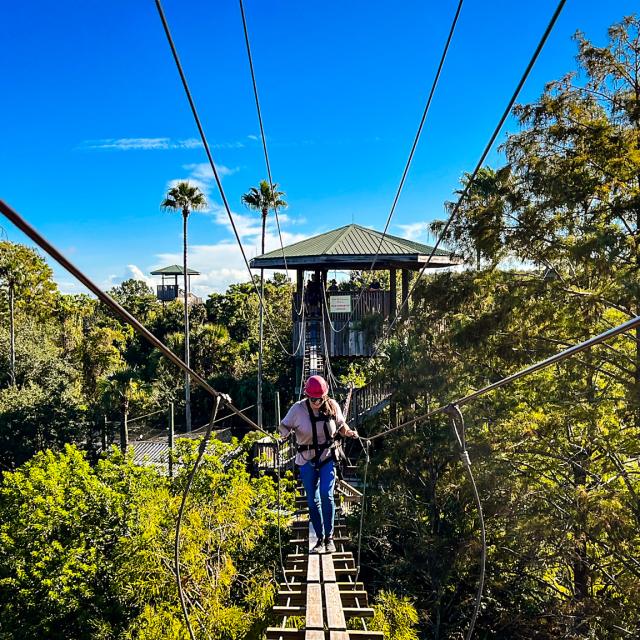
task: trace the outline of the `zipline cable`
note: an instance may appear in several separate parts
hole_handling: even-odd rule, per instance
[[[544,360],[538,362],[460,398],[449,403],[460,406],[468,403],[497,389],[569,358],[621,334],[625,333],[640,326],[640,316],[636,316],[630,320],[568,348]],[[449,404],[433,409],[422,415],[372,436],[363,439],[370,442],[394,432],[416,424],[438,414],[445,413]]]
[[[486,538],[486,533],[483,510],[481,501],[471,466],[470,458],[466,446],[466,439],[464,418],[458,405],[454,404],[450,404],[445,408],[445,412],[449,417],[451,426],[460,451],[460,458],[467,474],[472,488],[480,522],[481,538],[480,577],[479,578],[474,611],[465,640],[470,640],[473,632],[480,609],[485,578],[487,549]]]
[[[215,398],[220,397],[223,405],[232,413],[240,418],[252,428],[270,437],[274,437],[259,426],[241,411],[235,407],[228,397],[215,389],[199,374],[186,364],[129,312],[108,294],[100,289],[95,283],[70,261],[12,208],[0,199],[0,212],[67,271],[77,279],[120,318],[134,329],[146,340],[181,370],[190,375],[192,380],[208,393]]]
[[[389,325],[378,345],[380,346],[389,335],[399,318],[403,310],[432,259],[453,220],[456,218],[462,203],[466,198],[475,179],[491,149],[512,109],[517,98],[540,54],[567,0],[560,0],[511,98],[501,117],[474,170],[467,182],[463,191],[455,205],[432,250],[409,291],[399,307],[393,320]],[[379,346],[374,352],[374,357],[377,353]]]
[[[217,414],[221,400],[221,396],[216,397],[211,419],[209,423],[207,431],[200,443],[197,457],[193,467],[188,476],[178,514],[175,532],[174,549],[175,574],[180,602],[186,624],[191,640],[196,640],[190,621],[182,585],[180,567],[180,557],[181,527],[183,515],[187,499],[195,474],[204,455],[212,430]]]
[[[404,168],[385,226],[370,266],[368,270],[372,272],[376,263],[390,224],[400,197],[420,139],[422,132],[439,80],[449,49],[463,4],[463,0],[459,1],[440,60],[417,131],[414,138],[407,161]],[[348,318],[343,326],[338,331],[331,322],[333,332],[337,333],[343,331],[348,326],[351,319],[366,290],[366,285],[363,284],[358,297]]]
[[[231,226],[233,231],[252,284],[260,302],[263,306],[268,324],[280,347],[289,356],[294,356],[283,344],[273,324],[271,316],[255,281],[232,213],[225,193],[202,125],[174,42],[172,37],[168,23],[160,0],[154,0],[169,45],[197,128],[210,165],[213,173],[216,184]]]
[[[266,138],[258,92],[248,30],[243,0],[239,0],[239,3],[243,26],[247,55],[249,64],[256,107],[266,168],[272,195],[274,191],[274,184],[272,176],[271,167],[267,146]],[[289,273],[282,236],[277,206],[273,207],[275,215],[277,228],[285,271],[290,283],[293,284]],[[301,296],[301,305],[304,304],[303,296]],[[296,315],[300,315],[301,310],[297,310]]]

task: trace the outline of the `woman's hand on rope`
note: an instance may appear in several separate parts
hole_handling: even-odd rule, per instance
[[[359,436],[357,431],[353,429],[351,429],[347,427],[343,435],[346,437],[354,438],[358,438]]]

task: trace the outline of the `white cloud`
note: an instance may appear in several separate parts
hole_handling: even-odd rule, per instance
[[[167,184],[167,191],[181,182],[185,181],[199,188],[209,202],[209,207],[203,210],[205,212],[212,212],[211,198],[211,194],[214,184],[214,178],[213,171],[209,163],[192,163],[183,165],[183,167],[189,174],[185,177],[172,179]],[[217,164],[216,169],[220,178],[232,175],[239,171],[239,167],[231,168],[221,164]]]
[[[402,224],[398,224],[394,225],[401,230],[401,235],[406,238],[412,240],[431,240],[432,235],[429,231],[429,223],[425,222],[416,222],[418,223]]]
[[[148,138],[139,137],[141,138],[124,138],[112,139],[90,140],[85,141],[81,144],[81,148],[92,149],[108,149],[124,151],[135,150],[157,150],[180,149],[191,149],[201,147],[202,143],[198,140],[194,138],[175,140],[166,137]]]
[[[100,287],[104,290],[108,290],[121,284],[125,281],[131,279],[139,280],[143,281],[155,291],[155,280],[144,272],[136,264],[128,264],[123,274],[110,274],[107,279]]]
[[[189,266],[202,274],[192,278],[192,291],[205,299],[211,291],[224,292],[230,284],[249,281],[249,275],[237,243],[231,239],[208,245],[197,245],[189,246]],[[234,213],[234,218],[248,260],[260,253],[261,228],[259,215],[254,218]],[[280,242],[274,220],[269,219],[265,236],[265,248],[267,252],[280,248]],[[182,252],[158,254],[158,263],[150,270],[171,264],[182,264]],[[231,231],[230,223],[223,208],[219,206],[214,212],[214,221]],[[283,229],[282,234],[283,245],[287,245],[305,239],[308,235],[290,233]],[[291,278],[295,277],[291,271]]]
[[[203,148],[202,142],[198,138],[172,139],[168,137],[137,137],[135,138],[113,138],[93,140],[85,140],[80,144],[80,148],[85,149],[103,149],[123,151],[138,150],[166,150]],[[212,149],[241,149],[246,145],[241,141],[224,142],[209,144]]]
[[[191,175],[194,179],[199,179],[205,181],[212,181],[214,178],[213,172],[211,166],[207,161],[203,163],[198,163],[182,165],[185,170],[190,171]],[[232,175],[239,171],[239,167],[231,168],[217,163],[216,169],[220,177],[224,177]]]

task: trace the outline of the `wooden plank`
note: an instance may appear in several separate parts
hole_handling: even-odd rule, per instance
[[[372,608],[364,607],[343,607],[343,613],[346,618],[352,618],[356,617],[361,618],[372,618],[374,615],[374,611]]]
[[[305,633],[305,640],[324,640],[324,631],[316,630],[307,630]]]
[[[344,567],[349,568],[355,568],[355,560],[351,557],[337,557],[337,559],[333,553],[332,555],[333,559],[336,566]]]
[[[349,640],[349,635],[347,631],[330,631],[330,640]]]
[[[355,582],[338,582],[339,589],[342,591],[363,590],[365,585],[361,582],[353,583]]]
[[[307,571],[307,583],[320,582],[320,557],[317,553],[309,556],[309,559]]]
[[[350,640],[384,640],[384,636],[383,632],[379,631],[352,630],[351,630],[348,631]]]
[[[346,591],[342,590],[340,591],[343,607],[357,607],[361,606],[368,607],[368,593],[364,590],[356,590]],[[282,594],[287,592],[278,592]]]
[[[307,585],[306,614],[306,629],[323,629],[324,625],[323,621],[322,598],[322,594],[320,584],[315,583]]]
[[[277,595],[277,604],[281,606],[303,606],[306,602],[306,591],[279,591]],[[353,604],[348,599],[346,602],[343,595],[343,604],[348,605]]]
[[[336,576],[334,568],[334,562],[332,557],[329,553],[322,556],[322,572],[323,582],[327,583],[330,582],[336,582]]]
[[[266,636],[267,640],[305,640],[305,631],[301,629],[292,628],[270,627],[266,631]]]
[[[341,577],[342,577],[346,575],[351,575],[356,573],[356,569],[353,567],[335,567],[335,573]]]
[[[273,611],[276,615],[289,617],[294,616],[301,616],[305,615],[305,606],[292,606],[294,605],[284,606],[277,605],[273,607]]]
[[[324,586],[326,613],[327,619],[327,623],[329,630],[346,630],[346,622],[342,606],[338,585],[335,583],[326,583]]]

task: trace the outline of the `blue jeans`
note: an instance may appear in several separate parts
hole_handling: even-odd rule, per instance
[[[310,461],[299,467],[300,477],[304,486],[312,525],[318,538],[333,536],[335,508],[334,497],[334,488],[336,477],[333,460],[329,460],[317,469]]]

